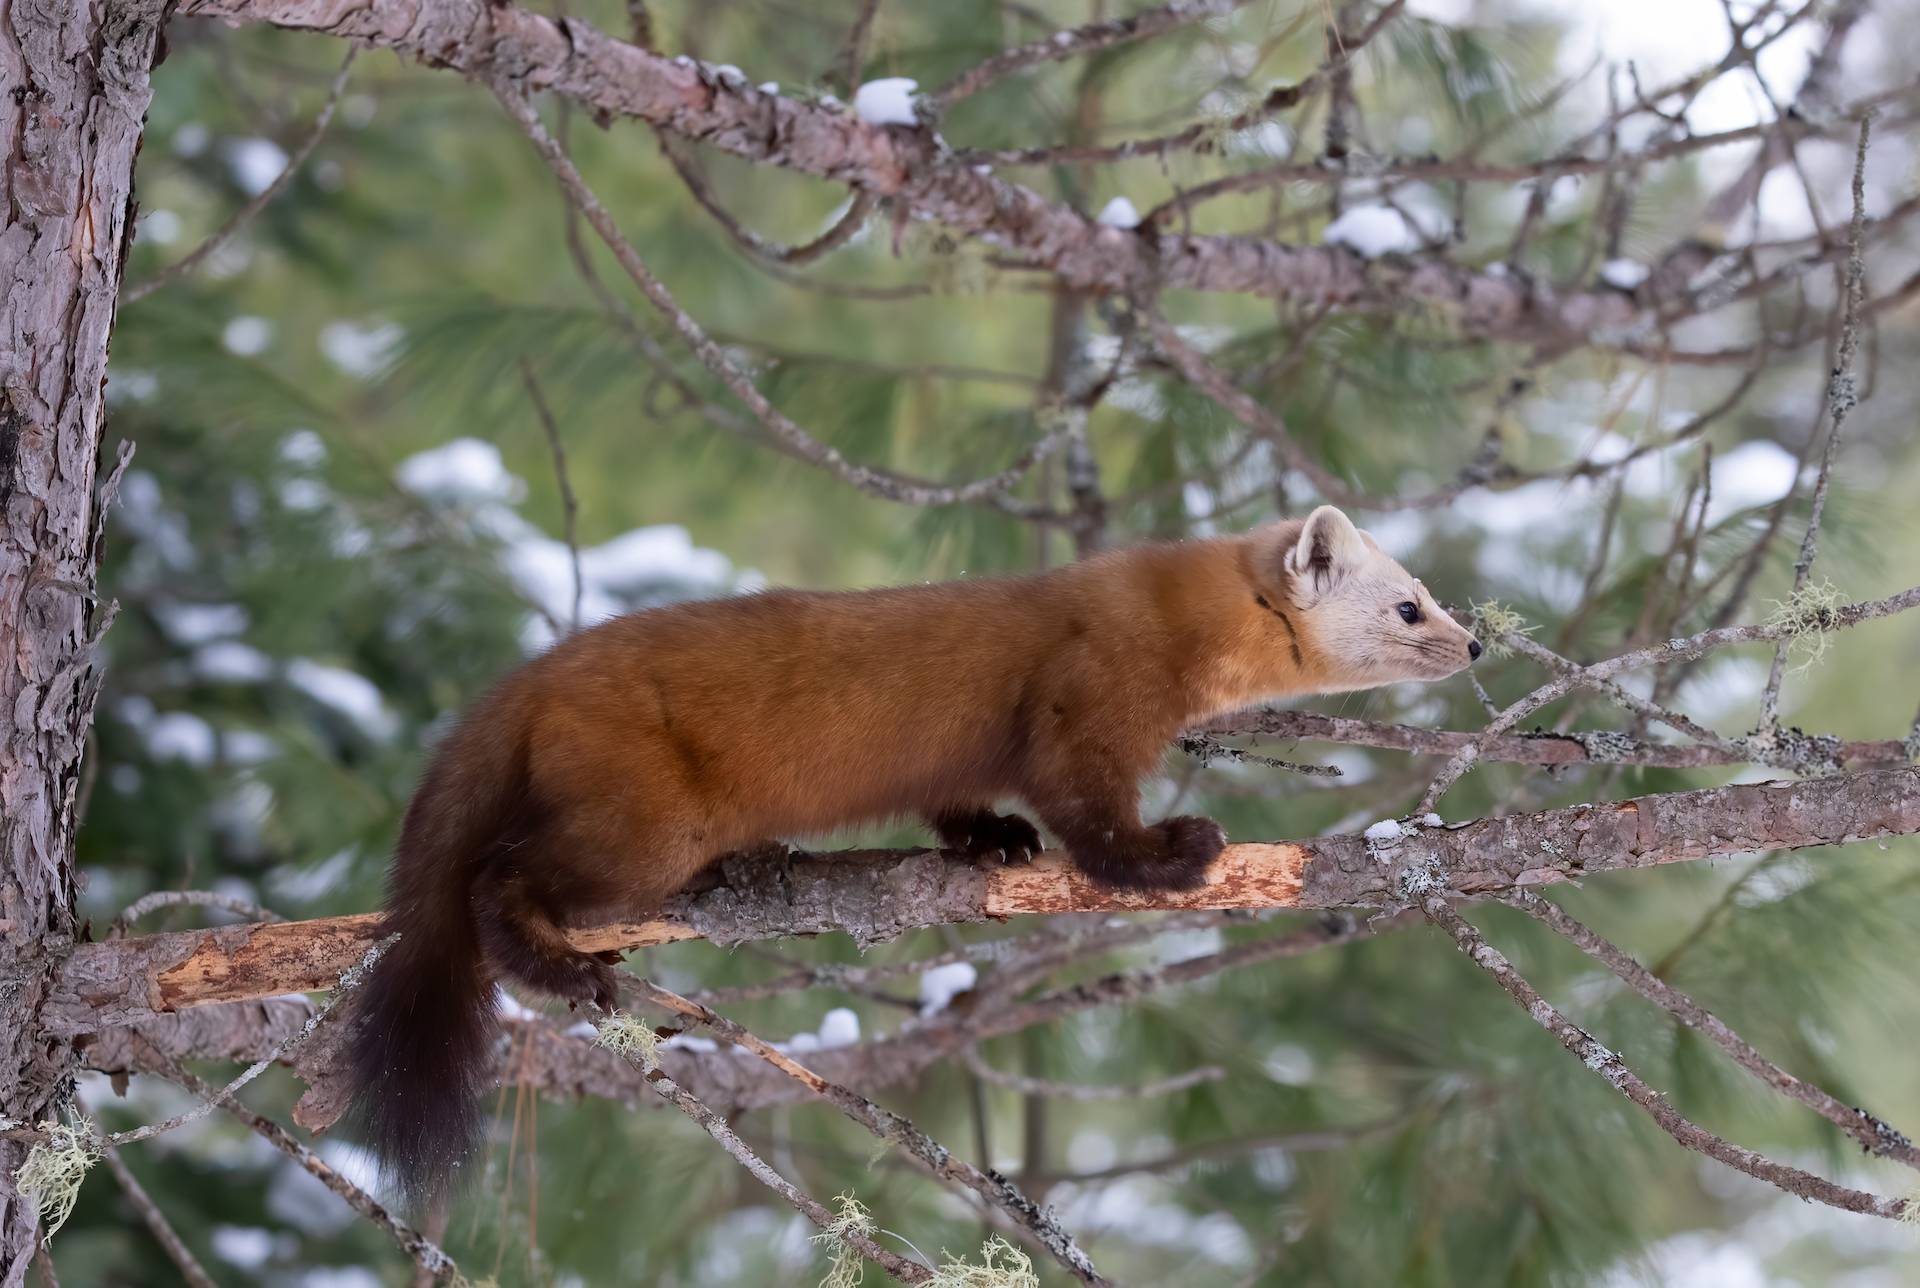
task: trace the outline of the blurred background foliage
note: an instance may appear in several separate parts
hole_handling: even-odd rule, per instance
[[[561,494],[528,379],[553,407],[578,500],[587,615],[774,583],[841,587],[1022,569],[1072,557],[1067,538],[984,508],[913,510],[862,496],[769,448],[593,245],[574,256],[564,205],[544,169],[483,91],[451,75],[367,53],[353,70],[335,123],[283,195],[200,271],[124,308],[114,342],[108,440],[134,442],[104,579],[121,606],[85,790],[85,905],[96,929],[144,891],[207,886],[301,917],[370,909],[420,756],[453,712],[572,616]],[[966,1155],[1026,1177],[1119,1281],[1177,1284],[1915,1283],[1920,1233],[1801,1204],[1678,1150],[1564,1054],[1437,936],[1424,929],[1247,969],[984,1046],[990,1063],[1047,1079],[1121,1084],[1214,1063],[1229,1077],[1158,1099],[1081,1103],[976,1087],[958,1066],[879,1097]],[[1118,350],[1104,311],[1057,300],[1047,279],[882,214],[820,265],[775,270],[745,254],[690,198],[646,127],[563,121],[586,173],[644,256],[789,414],[852,457],[943,478],[992,472],[1032,438],[1061,310],[1085,328],[1076,356],[1096,370]],[[1652,365],[1596,349],[1540,365],[1522,345],[1458,342],[1440,317],[1310,316],[1249,297],[1168,298],[1169,314],[1255,389],[1320,461],[1367,491],[1416,493],[1451,480],[1491,436],[1522,467],[1549,467],[1658,436],[1726,395],[1739,368]],[[1920,907],[1920,852],[1906,843],[1685,866],[1594,881],[1563,900],[1797,1071],[1901,1124],[1920,1122],[1912,927]],[[446,1240],[469,1274],[512,1284],[811,1284],[824,1266],[803,1225],[677,1115],[601,1104],[520,1106],[508,1096],[488,1172],[456,1210]],[[1357,515],[1446,601],[1502,600],[1575,656],[1602,657],[1632,641],[1674,576],[1662,556],[1701,456],[1694,444],[1627,469],[1608,559],[1583,605],[1610,480],[1475,491],[1438,510]],[[1603,112],[1594,31],[1583,7],[1492,0],[1413,7],[1358,62],[1364,151],[1531,159],[1574,139]],[[342,51],[336,41],[181,22],[155,84],[130,285],[177,259],[269,181],[306,134]],[[991,148],[1148,133],[1229,116],[1325,56],[1322,5],[1267,0],[1172,36],[1007,78],[941,124],[955,145]],[[133,1152],[128,1160],[222,1283],[351,1287],[408,1280],[392,1248],[263,1144],[214,1117]],[[1237,528],[1315,500],[1226,414],[1162,370],[1129,368],[1089,424],[1116,540]],[[1902,1185],[1514,913],[1473,915],[1548,994],[1714,1131],[1886,1192]],[[1843,448],[1821,567],[1853,599],[1919,580],[1914,308],[1882,314],[1873,337],[1874,390]],[[1823,379],[1819,345],[1773,358],[1740,409],[1713,424],[1715,509],[1678,634],[1704,627],[1806,446]],[[1340,780],[1174,758],[1149,807],[1182,797],[1249,839],[1353,829],[1405,810],[1436,766],[1398,753],[1268,744],[1266,752],[1339,764]],[[983,1231],[964,1205],[897,1170],[829,1109],[749,1113],[741,1131],[814,1195],[851,1191],[926,1252],[977,1248]],[[662,48],[735,64],[786,93],[847,96],[842,49],[856,3],[674,2],[652,6]],[[1785,692],[1787,721],[1852,737],[1902,737],[1913,715],[1920,629],[1900,619],[1854,631]],[[999,48],[1093,16],[1086,4],[882,4],[862,72],[939,84]],[[1326,112],[1312,104],[1198,154],[1008,173],[1091,214],[1121,195],[1142,209],[1208,176],[1317,151]],[[1481,767],[1446,799],[1448,818],[1706,785],[1733,774]],[[805,242],[840,214],[847,194],[819,181],[689,151],[717,200],[768,240]],[[175,1275],[108,1182],[89,1185],[55,1257],[68,1283],[155,1284]],[[1685,235],[1749,150],[1660,166],[1639,190],[1614,257],[1652,256]],[[1399,193],[1439,245],[1471,264],[1502,259],[1532,191],[1484,184]],[[1574,285],[1595,280],[1599,185],[1560,182],[1517,268]],[[855,960],[832,938],[728,953],[695,944],[653,954],[647,967],[676,988],[764,979],[791,961]],[[1324,185],[1288,184],[1200,206],[1194,227],[1317,241],[1331,216]],[[1726,733],[1750,729],[1766,659],[1751,650],[1694,669],[1678,701]],[[1457,729],[1484,719],[1466,680],[1322,701],[1322,709]],[[736,1017],[770,1037],[816,1031],[828,1007],[852,1006],[868,1035],[893,1028],[914,1004],[817,992],[740,1006]],[[1848,50],[1849,91],[1892,83],[1919,10],[1887,2]],[[1614,18],[1670,74],[1708,63],[1725,47],[1636,4]],[[1251,932],[1176,936],[1084,963],[1080,973],[1175,960]],[[1916,184],[1910,140],[1889,131],[1872,160],[1876,209]],[[1804,512],[1793,509],[1740,621],[1783,592]],[[160,1116],[164,1087],[88,1097],[112,1126]],[[1849,148],[1805,149],[1838,223]],[[1806,213],[1768,181],[1761,235],[1795,235]],[[1738,308],[1688,334],[1695,348],[1744,343],[1751,326]],[[1517,660],[1480,668],[1496,700],[1524,693],[1537,672]],[[884,961],[1010,930],[973,928],[881,947]],[[298,1088],[274,1073],[248,1094],[282,1117]],[[1046,465],[1015,495],[1064,503],[1063,473]],[[575,16],[624,32],[619,4],[562,0]],[[368,1169],[347,1139],[322,1150],[356,1176]],[[1618,713],[1582,704],[1580,727],[1619,727]],[[643,341],[602,307],[603,290],[632,311]]]

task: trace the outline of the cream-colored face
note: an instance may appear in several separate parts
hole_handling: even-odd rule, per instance
[[[1467,667],[1482,651],[1471,634],[1440,609],[1423,585],[1335,507],[1321,506],[1309,516],[1285,558],[1300,628],[1327,670],[1328,690],[1357,689],[1410,680],[1428,681],[1446,678]]]

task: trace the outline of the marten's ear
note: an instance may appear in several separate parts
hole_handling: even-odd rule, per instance
[[[1287,556],[1287,570],[1315,594],[1324,594],[1363,564],[1369,551],[1366,540],[1344,513],[1335,507],[1322,505],[1309,515],[1294,546]]]

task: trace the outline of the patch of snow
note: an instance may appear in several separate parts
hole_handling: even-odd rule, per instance
[[[216,1226],[211,1233],[210,1244],[216,1257],[242,1269],[252,1270],[260,1268],[273,1256],[274,1239],[271,1231],[256,1227]]]
[[[1101,225],[1122,229],[1134,229],[1141,223],[1141,217],[1132,202],[1126,196],[1116,196],[1107,203],[1098,216],[1097,221]]]
[[[1631,291],[1644,283],[1650,274],[1650,269],[1645,265],[1631,259],[1614,259],[1606,262],[1602,267],[1600,273],[1601,280],[1607,285],[1623,290]]]
[[[1430,812],[1423,815],[1420,820],[1422,825],[1429,828],[1437,828],[1444,825],[1444,819],[1437,813]]]
[[[523,1023],[537,1021],[544,1018],[540,1012],[524,1005],[508,993],[503,987],[496,985],[495,992],[495,1011],[502,1019],[514,1022]]]
[[[271,140],[259,137],[250,137],[228,141],[223,148],[223,155],[230,173],[237,184],[251,196],[256,196],[270,186],[286,168],[289,158],[285,150]]]
[[[1310,1052],[1298,1044],[1284,1043],[1275,1046],[1268,1051],[1262,1061],[1263,1067],[1269,1078],[1282,1085],[1298,1087],[1311,1083],[1315,1070],[1315,1062]]]
[[[1365,840],[1377,844],[1385,844],[1399,841],[1404,834],[1402,826],[1398,821],[1391,819],[1382,819],[1368,826],[1363,833]]]
[[[660,1043],[660,1047],[679,1049],[699,1053],[711,1053],[719,1050],[719,1044],[713,1039],[685,1033],[680,1033]]]
[[[282,439],[279,450],[281,460],[291,465],[308,468],[319,466],[327,459],[328,451],[324,441],[319,434],[311,429],[304,428],[291,431]]]
[[[133,469],[124,476],[114,516],[142,542],[151,547],[154,554],[163,564],[176,569],[191,568],[197,557],[184,518],[164,508],[159,481],[148,471]]]
[[[1796,457],[1774,442],[1753,439],[1715,457],[1712,474],[1712,496],[1709,503],[1707,518],[1711,525],[1742,509],[1770,504],[1786,494],[1793,487],[1799,468]]]
[[[518,503],[525,495],[525,483],[506,469],[499,449],[494,444],[467,436],[405,458],[394,471],[401,487],[425,497],[448,500],[492,500]]]
[[[1399,211],[1385,205],[1362,205],[1349,208],[1323,230],[1322,239],[1325,244],[1344,246],[1363,256],[1374,257],[1390,253],[1410,253],[1421,248],[1419,232]]]
[[[283,481],[277,490],[281,505],[290,510],[308,512],[319,510],[327,506],[331,499],[331,492],[322,482],[307,478],[296,478]]]
[[[398,720],[386,706],[380,691],[373,682],[353,671],[319,663],[307,658],[294,658],[286,666],[286,679],[317,701],[343,714],[370,736],[380,739],[391,738],[398,730]]]
[[[582,575],[598,586],[617,593],[643,590],[666,582],[717,582],[726,579],[731,569],[730,561],[717,551],[696,547],[686,529],[677,525],[656,525],[632,530],[601,545],[581,551]]]
[[[258,683],[273,674],[273,660],[251,645],[245,645],[236,639],[219,639],[194,650],[193,673],[212,683]]]
[[[169,712],[154,717],[144,730],[148,752],[157,760],[179,760],[197,767],[209,766],[215,758],[217,743],[215,732],[207,721],[189,712]]]
[[[917,81],[909,78],[891,77],[864,82],[856,91],[853,106],[855,114],[865,123],[876,126],[895,125],[912,126],[918,124],[913,102]]]
[[[362,323],[344,320],[331,323],[321,329],[318,339],[323,356],[346,373],[363,379],[370,378],[384,369],[404,334],[399,325],[383,322]]]
[[[1224,946],[1224,937],[1218,928],[1203,928],[1170,932],[1154,940],[1153,959],[1157,966],[1166,966],[1218,953]]]
[[[297,1282],[300,1288],[381,1288],[382,1281],[372,1270],[359,1266],[329,1266],[305,1271]]]
[[[181,219],[172,211],[162,207],[148,213],[138,224],[138,236],[161,246],[170,245],[176,240],[181,230]]]
[[[240,729],[221,732],[220,743],[222,757],[228,764],[243,765],[254,765],[276,757],[280,750],[279,744],[270,736],[255,730]]]
[[[978,971],[971,962],[962,961],[934,967],[922,973],[919,984],[920,1014],[927,1017],[946,1009],[956,996],[973,988],[978,981]]]
[[[230,353],[245,357],[255,356],[265,351],[271,341],[273,330],[272,324],[265,318],[249,315],[234,317],[222,331],[222,344]]]
[[[317,863],[303,868],[278,867],[267,877],[267,886],[275,901],[308,902],[322,897],[338,888],[349,876],[359,854],[357,847],[349,846],[338,851]]]
[[[106,392],[109,402],[115,404],[126,401],[141,402],[149,401],[158,391],[160,381],[154,372],[142,370],[116,370],[110,372],[110,380]]]
[[[859,1041],[861,1032],[860,1020],[856,1012],[849,1008],[841,1007],[829,1010],[824,1017],[817,1033],[822,1050],[854,1045]]]
[[[199,122],[190,121],[182,125],[174,134],[171,141],[173,150],[179,156],[189,158],[197,156],[204,152],[210,140],[210,133],[207,126]]]
[[[759,92],[769,95],[778,95],[780,88],[778,81],[768,81],[760,83],[756,88]]]
[[[197,604],[174,601],[156,601],[151,609],[166,634],[178,644],[197,644],[244,632],[249,622],[248,614],[241,606],[233,604]]]

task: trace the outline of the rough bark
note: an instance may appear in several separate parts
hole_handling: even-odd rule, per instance
[[[603,118],[627,116],[751,161],[824,178],[899,201],[918,215],[1007,248],[1076,289],[1120,293],[1165,287],[1243,293],[1350,311],[1425,310],[1447,318],[1464,334],[1519,338],[1543,345],[1587,343],[1598,336],[1623,334],[1649,321],[1649,303],[1617,288],[1564,292],[1521,276],[1475,271],[1438,256],[1365,258],[1341,246],[1302,246],[1254,237],[1193,235],[1109,227],[954,156],[931,130],[868,126],[845,111],[757,90],[748,77],[685,57],[668,57],[615,39],[586,23],[483,0],[186,0],[181,12],[241,24],[261,23],[349,38],[530,93],[548,90],[573,99]]]
[[[0,639],[0,911],[0,1114],[28,1123],[50,1117],[69,1086],[74,1061],[68,1044],[48,1040],[39,1019],[55,973],[74,940],[73,840],[80,761],[99,685],[93,649],[112,612],[95,593],[103,497],[96,493],[107,351],[133,218],[132,175],[147,106],[163,1],[15,0],[0,7],[0,251]],[[24,1146],[0,1141],[0,1287],[21,1285],[36,1245],[38,1217],[12,1188]]]
[[[1806,847],[1920,832],[1920,769],[1904,768],[1789,782],[1738,785],[1431,827],[1412,827],[1391,843],[1339,835],[1295,843],[1231,845],[1197,891],[1144,894],[1097,887],[1052,851],[1026,866],[982,867],[933,851],[875,851],[813,856],[779,850],[728,858],[669,906],[662,920],[592,928],[574,934],[582,949],[629,948],[694,937],[731,944],[757,939],[844,931],[866,946],[926,926],[1037,914],[1202,909],[1329,909],[1401,907],[1435,889],[1478,897],[1611,871],[1760,850]],[[82,945],[67,962],[43,1019],[50,1033],[71,1036],[149,1020],[183,1008],[322,988],[362,956],[375,933],[375,919],[365,915],[288,923],[259,923]]]

